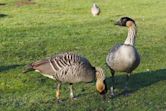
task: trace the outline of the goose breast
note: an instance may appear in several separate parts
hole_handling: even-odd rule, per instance
[[[106,59],[107,59],[106,61],[107,63],[110,67],[112,69],[115,71],[126,72],[131,72],[139,65],[140,61],[140,59],[137,51],[133,46],[129,45],[116,45],[115,47],[111,49]]]

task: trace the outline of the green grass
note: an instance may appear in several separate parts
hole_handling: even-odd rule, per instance
[[[97,4],[101,7],[101,15],[97,17],[93,17],[90,12],[90,7],[92,6],[93,0],[33,0],[37,4],[21,6],[20,7],[16,6],[16,0],[0,0],[0,3],[6,3],[6,5],[0,5],[0,85],[0,111],[21,111],[25,110],[30,111],[75,111],[73,110],[82,111],[166,111],[166,50],[166,18],[166,6],[166,0],[118,0],[114,1],[108,0],[96,0]],[[133,73],[130,79],[129,86],[132,94],[128,97],[121,95],[109,100],[108,95],[106,101],[102,101],[95,89],[95,83],[85,84],[82,83],[74,85],[75,91],[79,98],[77,101],[69,101],[69,92],[68,85],[66,84],[62,86],[62,97],[65,101],[64,104],[57,104],[55,101],[55,84],[56,82],[41,75],[35,72],[24,74],[22,72],[24,65],[36,60],[50,56],[56,53],[68,51],[75,52],[88,58],[93,65],[103,67],[108,78],[106,83],[111,84],[109,77],[111,75],[105,64],[105,58],[110,48],[117,43],[123,43],[127,33],[127,29],[119,27],[113,25],[113,22],[123,16],[129,16],[136,20],[138,28],[138,35],[136,43],[136,47],[141,55],[141,64]],[[116,93],[120,94],[123,90],[125,79],[125,75],[122,73],[116,73]],[[3,17],[2,14],[8,15]]]

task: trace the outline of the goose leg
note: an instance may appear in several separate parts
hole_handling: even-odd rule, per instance
[[[59,103],[60,101],[60,93],[61,83],[58,83],[57,85],[56,94],[56,98]]]
[[[125,96],[126,96],[130,95],[128,93],[128,80],[129,82],[130,73],[128,73],[126,77],[126,84],[125,82],[124,92]]]
[[[112,84],[110,88],[110,95],[111,97],[115,96],[114,93],[114,89],[115,81],[114,74],[115,76],[115,71],[111,70],[112,78]]]
[[[73,99],[74,99],[73,88],[73,86],[71,82],[69,87],[70,91],[70,98]]]

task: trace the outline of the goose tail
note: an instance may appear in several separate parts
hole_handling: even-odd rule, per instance
[[[33,71],[34,70],[32,64],[29,64],[25,66],[23,70],[23,73],[28,73],[26,72]]]

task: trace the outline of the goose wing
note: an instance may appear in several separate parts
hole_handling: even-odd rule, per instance
[[[62,70],[66,67],[68,67],[74,65],[83,65],[87,67],[92,67],[88,60],[85,58],[80,56],[73,53],[60,53],[62,54],[58,54],[48,58],[34,62],[26,66],[25,70],[23,71],[25,72],[32,71],[30,70],[35,70],[42,73],[49,74],[53,74],[58,71],[61,70]]]

